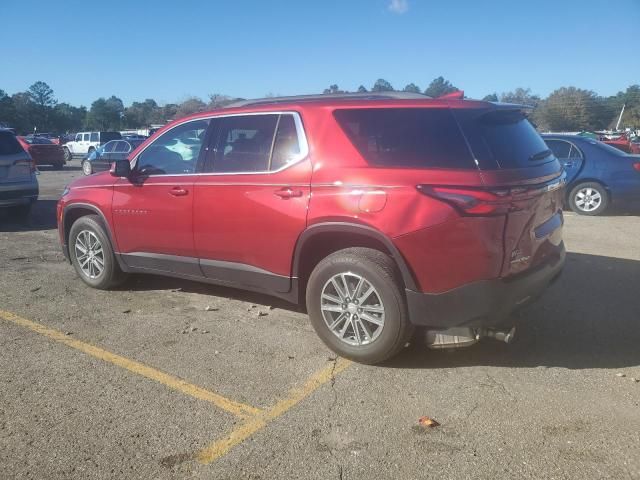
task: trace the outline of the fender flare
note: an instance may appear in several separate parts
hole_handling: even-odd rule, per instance
[[[389,237],[375,228],[360,224],[348,222],[324,222],[309,226],[299,237],[294,251],[293,266],[293,278],[299,278],[300,274],[301,253],[306,243],[316,235],[328,232],[346,234],[352,233],[368,237],[376,240],[383,244],[391,254],[399,269],[406,288],[411,290],[418,291],[416,282],[404,258],[401,253]]]

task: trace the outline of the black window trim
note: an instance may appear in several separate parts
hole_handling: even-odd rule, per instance
[[[248,112],[218,115],[213,115],[187,119],[174,125],[169,129],[163,132],[161,136],[176,128],[191,122],[207,120],[210,122],[201,147],[200,156],[202,156],[203,152],[208,152],[212,141],[211,129],[214,124],[214,120],[231,117],[265,115],[286,115],[292,115],[294,118],[300,151],[296,158],[277,170],[237,172],[204,172],[200,171],[204,166],[204,162],[198,160],[195,173],[190,173],[148,175],[148,177],[170,177],[214,175],[214,176],[272,174],[278,173],[291,167],[308,157],[309,153],[309,147],[302,119],[298,111],[273,111]],[[137,164],[138,158],[145,150],[155,143],[157,139],[144,147],[130,162],[132,171]],[[274,140],[277,133],[277,128],[274,132]],[[270,154],[269,166],[271,163],[271,156]]]
[[[584,160],[584,152],[573,142],[569,140],[561,138],[557,138],[549,137],[545,138],[544,136],[542,137],[545,142],[545,144],[547,140],[551,141],[555,141],[564,142],[570,144],[580,155],[579,159]],[[573,158],[577,158],[575,157],[565,157],[568,159]],[[568,152],[571,153],[571,150]],[[563,158],[561,157],[556,157],[559,158]],[[552,151],[551,147],[549,147]]]

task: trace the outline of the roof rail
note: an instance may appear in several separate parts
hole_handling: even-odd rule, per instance
[[[238,101],[225,106],[224,108],[231,108],[260,105],[299,102],[308,102],[326,100],[381,100],[390,99],[413,100],[421,100],[430,99],[431,97],[422,94],[410,92],[388,91],[384,92],[343,93],[339,94],[320,94],[289,96],[264,98]]]

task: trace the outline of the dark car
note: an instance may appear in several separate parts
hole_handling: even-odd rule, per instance
[[[430,330],[429,343],[435,347],[468,345],[483,337],[510,340],[514,321],[510,313],[537,298],[560,273],[566,256],[562,238],[563,168],[525,116],[526,107],[462,99],[462,93],[437,100],[417,94],[390,92],[261,99],[181,119],[163,128],[126,159],[114,162],[111,171],[82,177],[70,184],[58,203],[57,216],[61,246],[82,281],[95,288],[106,289],[116,286],[128,272],[160,274],[257,291],[305,305],[318,336],[339,355],[372,364],[389,358],[404,348],[416,325]]]
[[[31,156],[37,165],[52,165],[55,170],[60,170],[65,166],[65,161],[63,149],[59,144],[48,138],[37,136],[30,135],[16,137],[22,146]]]
[[[614,147],[594,139],[580,136],[547,134],[542,137],[564,166],[568,182],[566,202],[573,212],[583,215],[600,215],[611,205],[625,208],[640,201],[640,156],[628,154]]]
[[[109,170],[111,163],[117,160],[125,160],[131,152],[145,140],[112,140],[94,150],[87,159],[82,161],[82,170],[85,175],[90,175],[96,172]]]
[[[0,128],[0,208],[6,208],[12,216],[22,219],[27,217],[33,204],[38,199],[39,189],[36,173],[36,165],[29,153],[24,149],[12,131]]]

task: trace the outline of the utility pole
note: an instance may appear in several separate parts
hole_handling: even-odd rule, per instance
[[[619,131],[619,129],[622,118],[626,105],[627,104],[623,104],[623,106],[618,119],[616,126],[616,131]]]

